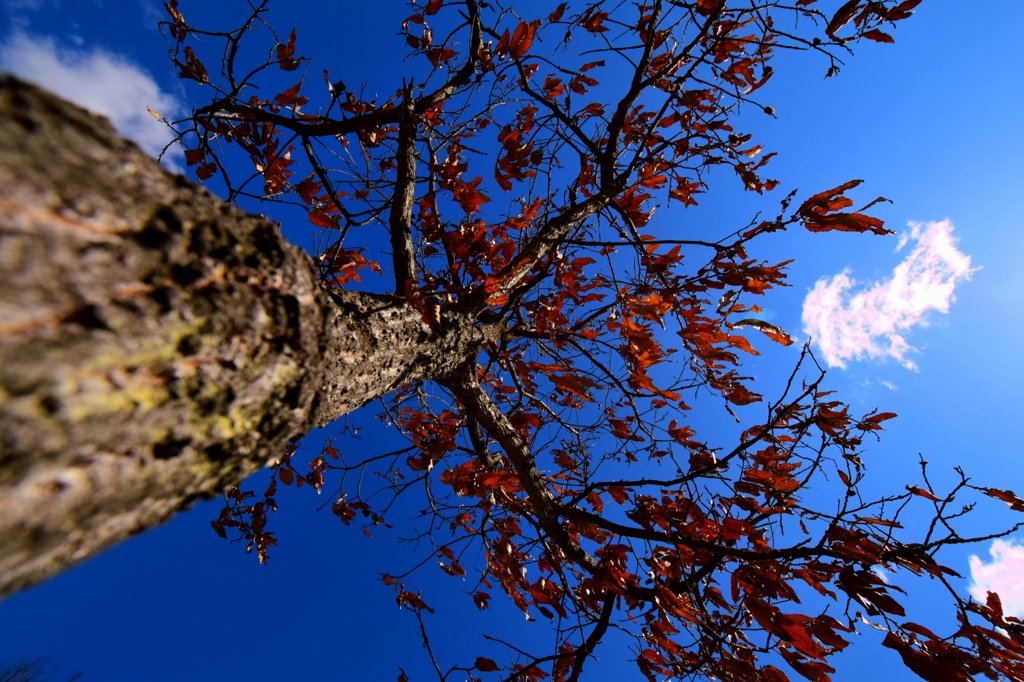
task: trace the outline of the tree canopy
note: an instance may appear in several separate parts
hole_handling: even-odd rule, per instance
[[[772,234],[791,229],[891,234],[870,210],[885,198],[855,202],[859,179],[773,200],[772,217],[718,228],[660,219],[658,206],[695,207],[711,182],[733,182],[768,199],[780,183],[766,175],[773,155],[740,128],[739,112],[777,115],[758,95],[783,51],[806,52],[832,78],[859,41],[892,42],[892,26],[910,17],[920,0],[797,2],[721,0],[567,3],[551,8],[489,0],[428,0],[395,20],[408,71],[385,83],[345,83],[303,55],[301,31],[269,24],[269,0],[254,2],[236,30],[204,30],[201,11],[169,0],[164,28],[173,62],[206,99],[174,127],[199,180],[222,182],[230,200],[254,199],[298,205],[317,234],[319,285],[338,300],[373,291],[381,308],[411,311],[420,337],[401,351],[410,356],[447,352],[431,339],[459,335],[458,353],[390,389],[381,416],[409,439],[407,447],[391,452],[353,451],[332,441],[306,466],[293,443],[281,452],[266,491],[232,487],[214,529],[266,560],[276,542],[269,516],[280,483],[327,491],[339,521],[371,531],[399,524],[397,500],[413,496],[424,509],[420,540],[482,611],[500,594],[529,616],[551,621],[551,646],[539,654],[510,646],[504,662],[476,656],[453,662],[432,659],[439,679],[576,680],[592,668],[600,643],[612,627],[633,638],[636,664],[646,679],[788,680],[793,673],[814,681],[830,680],[832,656],[847,647],[858,624],[875,626],[912,671],[927,680],[1024,679],[1024,623],[1003,613],[997,594],[981,605],[958,594],[939,553],[943,547],[1009,534],[1018,526],[971,538],[959,530],[963,515],[985,496],[1024,512],[1024,502],[1011,491],[974,485],[964,472],[950,489],[934,487],[922,460],[921,479],[880,496],[868,494],[863,451],[895,414],[879,410],[856,415],[830,391],[809,347],[801,351],[785,384],[764,389],[742,371],[742,361],[764,344],[793,345],[787,331],[766,321],[758,304],[785,283],[786,265],[756,255]],[[910,621],[888,574],[924,576],[944,585],[956,621],[926,626]],[[412,573],[382,577],[417,619],[430,610]],[[743,424],[734,443],[706,436],[701,421],[722,412]],[[903,525],[912,510],[930,521]]]

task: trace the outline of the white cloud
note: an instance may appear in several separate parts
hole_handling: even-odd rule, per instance
[[[986,603],[987,592],[992,591],[999,594],[1004,614],[1024,618],[1024,547],[1013,542],[996,539],[990,549],[991,563],[984,563],[979,557],[972,555],[969,560],[973,583],[970,588],[971,595],[979,602]]]
[[[148,107],[168,118],[177,117],[185,109],[176,98],[162,91],[149,74],[123,57],[98,49],[87,51],[60,47],[50,38],[16,33],[0,46],[0,70],[9,72],[44,87],[85,108],[108,117],[120,134],[133,140],[150,155],[156,157],[173,138],[171,131],[147,111]],[[167,155],[181,156],[180,150],[172,146]],[[167,165],[177,169],[173,158],[164,157]]]
[[[915,326],[927,326],[926,313],[933,310],[946,313],[954,296],[954,289],[959,280],[971,278],[971,258],[956,249],[952,223],[947,220],[925,224],[910,223],[911,230],[901,236],[897,252],[912,240],[916,243],[912,250],[894,270],[890,278],[874,282],[852,294],[857,281],[851,278],[848,270],[830,279],[820,279],[804,300],[803,315],[804,330],[821,351],[828,366],[846,367],[847,360],[891,356],[909,369],[916,369],[915,363],[906,356],[913,349],[904,336]]]
[[[158,31],[158,23],[166,18],[166,12],[160,7],[158,3],[151,0],[139,0],[143,15],[143,26],[154,31]]]

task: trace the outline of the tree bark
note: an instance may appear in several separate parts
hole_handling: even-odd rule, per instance
[[[444,376],[477,352],[485,332],[470,320],[448,313],[437,329],[426,328],[419,313],[394,296],[324,290],[309,255],[286,242],[272,223],[226,205],[204,189],[165,171],[132,143],[118,138],[107,121],[8,76],[0,79],[0,596],[33,585],[117,542],[167,520],[199,498],[211,497],[278,458],[290,441],[409,382]]]

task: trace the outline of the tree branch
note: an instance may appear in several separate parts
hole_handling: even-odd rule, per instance
[[[390,233],[396,293],[401,296],[406,294],[410,287],[415,287],[416,281],[414,250],[412,235],[412,211],[415,198],[416,178],[416,158],[415,149],[418,120],[415,116],[411,83],[405,87],[399,123],[398,149],[396,154],[397,176],[391,201],[390,224]]]

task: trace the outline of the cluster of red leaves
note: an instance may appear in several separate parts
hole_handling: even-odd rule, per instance
[[[778,48],[813,49],[839,64],[832,54],[856,39],[892,42],[881,28],[908,17],[920,0],[849,1],[826,13],[812,0],[757,4],[712,0],[621,5],[561,3],[545,18],[518,17],[475,0],[431,0],[401,22],[401,37],[419,71],[391,96],[366,98],[323,76],[330,99],[311,115],[303,79],[267,99],[241,99],[239,82],[193,116],[198,145],[185,156],[204,179],[218,169],[225,145],[239,146],[263,180],[264,196],[290,197],[331,240],[318,259],[325,286],[346,287],[364,268],[383,269],[364,255],[374,242],[352,247],[350,228],[380,222],[412,244],[408,277],[395,272],[397,303],[420,311],[426,335],[439,336],[466,319],[485,341],[463,375],[437,377],[438,391],[408,385],[394,394],[385,416],[409,441],[408,449],[348,465],[330,445],[301,475],[285,453],[261,502],[235,489],[215,529],[235,529],[264,560],[273,536],[264,529],[276,482],[322,488],[335,468],[342,477],[332,511],[345,523],[384,524],[374,496],[426,489],[432,523],[425,534],[444,574],[466,581],[477,571],[470,598],[483,611],[498,590],[529,617],[536,613],[553,623],[555,643],[549,656],[516,655],[502,671],[509,680],[575,680],[612,622],[634,637],[637,667],[646,678],[788,681],[779,664],[814,682],[830,680],[830,657],[846,647],[857,623],[871,616],[909,668],[926,679],[1024,678],[1024,636],[1019,621],[1005,618],[994,594],[983,607],[951,593],[959,628],[945,639],[906,618],[896,587],[879,579],[876,570],[898,570],[943,581],[954,573],[935,559],[936,550],[960,536],[908,538],[899,517],[911,503],[933,510],[934,527],[951,527],[956,496],[979,492],[1024,512],[1024,502],[1012,492],[960,483],[942,495],[927,482],[873,501],[862,498],[862,442],[895,414],[877,411],[858,417],[821,387],[822,376],[799,379],[813,362],[805,349],[784,391],[730,449],[712,445],[688,412],[697,392],[711,392],[731,412],[765,401],[740,370],[743,357],[758,354],[746,329],[786,347],[793,340],[750,302],[785,284],[787,264],[752,257],[755,239],[798,224],[810,231],[888,234],[881,220],[865,212],[884,198],[851,212],[857,180],[812,195],[790,211],[791,192],[776,219],[710,239],[683,239],[654,219],[660,201],[693,207],[716,167],[732,168],[746,192],[772,192],[779,182],[760,175],[773,156],[734,127],[739,102],[753,102],[774,73],[770,62]],[[187,25],[171,0],[172,58],[184,77],[208,85],[210,76],[186,41],[205,34]],[[406,580],[384,575],[400,606],[422,617],[433,610]],[[276,41],[269,65],[289,73],[300,66],[294,29],[286,43]],[[372,470],[382,485],[372,494],[352,496],[344,477]],[[827,511],[808,502],[810,485],[834,485],[836,499]],[[817,25],[820,35],[794,35],[775,24],[795,17]],[[324,165],[314,144],[334,147],[341,170]],[[502,666],[481,656],[464,671],[497,672]],[[629,78],[608,80],[606,62],[632,70]],[[300,163],[311,166],[304,180],[293,182]]]
[[[225,492],[225,505],[216,521],[211,522],[212,528],[223,538],[228,539],[228,528],[236,531],[239,536],[232,541],[247,541],[246,552],[251,553],[254,547],[257,551],[257,556],[261,564],[267,563],[269,547],[278,544],[272,532],[266,530],[268,510],[276,511],[277,507],[274,497],[277,491],[276,478],[272,478],[263,495],[263,499],[247,503],[250,499],[255,498],[255,492],[242,490],[236,485]]]

